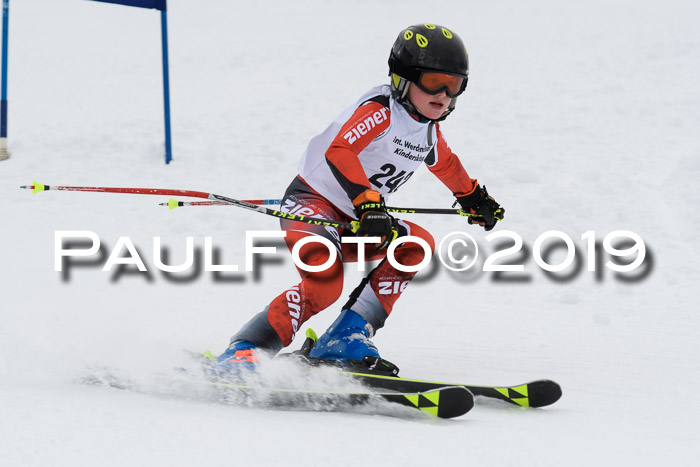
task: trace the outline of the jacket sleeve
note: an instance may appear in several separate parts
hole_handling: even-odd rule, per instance
[[[334,139],[326,152],[326,160],[335,178],[351,200],[353,200],[366,190],[372,187],[358,157],[361,152],[378,136],[390,126],[390,112],[387,99],[380,96],[364,103],[358,107],[350,118],[343,126]]]
[[[437,127],[437,142],[433,152],[426,160],[426,164],[431,172],[446,186],[456,195],[463,195],[472,191],[477,182],[475,179],[471,179],[466,171],[457,155],[453,153],[447,144],[438,126]]]

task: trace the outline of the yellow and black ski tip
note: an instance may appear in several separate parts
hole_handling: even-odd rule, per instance
[[[488,387],[469,387],[477,395],[483,395],[500,399],[510,403],[524,407],[531,407],[535,408],[548,406],[558,401],[562,395],[562,390],[559,384],[551,380],[540,380],[517,386],[486,388]]]
[[[468,389],[458,386],[450,386],[417,393],[399,393],[395,394],[387,393],[381,393],[380,396],[389,401],[399,403],[406,406],[419,409],[424,412],[439,418],[454,418],[465,414],[471,410],[474,406],[474,396]]]

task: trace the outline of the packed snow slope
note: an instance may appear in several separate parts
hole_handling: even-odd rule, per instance
[[[164,165],[159,16],[155,11],[87,1],[25,0],[11,2],[9,57],[10,160],[0,162],[0,453],[2,466],[48,465],[449,465],[696,465],[699,373],[698,260],[700,149],[700,4],[694,0],[561,2],[552,0],[440,1],[332,1],[312,0],[252,2],[170,0],[168,13],[174,162]],[[384,357],[397,363],[406,377],[489,384],[515,384],[546,377],[560,381],[565,396],[553,407],[531,411],[482,401],[468,415],[446,423],[399,417],[243,408],[155,390],[142,393],[79,384],[91,368],[115,368],[142,380],[187,363],[182,349],[222,351],[238,327],[299,278],[284,247],[252,272],[245,272],[245,231],[276,231],[276,219],[232,207],[187,207],[171,211],[158,205],[169,197],[19,190],[34,180],[50,185],[179,188],[212,192],[240,199],[281,197],[307,141],[368,88],[387,81],[387,57],[398,31],[421,21],[443,24],[460,33],[470,53],[471,73],[468,89],[441,128],[466,167],[508,211],[497,231],[517,232],[525,244],[520,252],[498,261],[524,264],[523,273],[482,272],[485,257],[498,249],[482,230],[457,217],[411,216],[440,240],[455,230],[470,233],[482,247],[476,266],[466,273],[452,273],[437,260],[408,288],[374,341]],[[167,265],[186,260],[186,236],[202,254],[205,237],[211,237],[219,264],[238,264],[241,272],[164,274],[155,267],[153,237],[169,251]],[[648,251],[640,269],[626,274],[610,270],[601,244],[608,233],[629,230],[642,238]],[[534,260],[535,240],[552,229],[568,235],[576,246],[575,264],[550,278]],[[390,201],[397,206],[450,207],[453,196],[426,170],[419,171]],[[91,231],[101,239],[101,252],[55,272],[56,231]],[[148,270],[101,271],[120,237],[130,237]],[[306,324],[321,332],[335,317],[346,297]],[[596,272],[588,271],[588,241],[581,237],[592,230],[600,258]],[[346,269],[346,296],[363,276],[352,264]],[[559,246],[547,259],[554,265],[566,258],[562,240],[545,241]]]

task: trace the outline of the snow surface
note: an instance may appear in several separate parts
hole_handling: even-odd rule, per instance
[[[164,166],[159,21],[157,12],[93,2],[28,0],[11,3],[9,160],[0,163],[0,463],[4,465],[512,465],[698,465],[698,265],[700,142],[700,3],[694,0],[561,2],[552,0],[433,1],[346,2],[313,0],[251,2],[170,0],[169,16],[174,162]],[[239,326],[298,278],[284,250],[259,273],[224,274],[232,281],[216,281],[210,272],[177,283],[154,268],[152,238],[160,235],[174,265],[184,261],[187,235],[202,249],[204,236],[212,236],[222,263],[243,265],[245,230],[275,230],[275,219],[230,207],[191,207],[170,211],[157,205],[168,197],[58,192],[36,194],[17,188],[37,180],[45,184],[177,188],[208,191],[241,199],[282,196],[307,141],[366,89],[386,81],[386,60],[395,36],[406,25],[427,21],[445,24],[460,33],[471,54],[470,86],[442,130],[467,167],[508,210],[501,228],[519,233],[530,250],[523,257],[527,282],[494,282],[492,273],[452,275],[442,266],[410,287],[375,340],[384,357],[398,363],[404,376],[492,384],[516,384],[547,376],[560,382],[565,396],[550,409],[526,410],[480,400],[471,414],[449,421],[333,413],[278,411],[224,405],[152,391],[145,394],[77,383],[88,367],[113,367],[143,379],[184,363],[183,349],[221,351]],[[632,230],[643,238],[649,250],[645,278],[625,282],[607,268],[596,274],[583,268],[568,281],[552,281],[536,266],[530,252],[537,236],[551,229],[566,232],[578,246],[577,258],[585,260],[584,232],[594,230],[599,241],[613,230]],[[68,280],[54,270],[54,231],[89,229],[101,237],[105,257],[89,266],[71,268]],[[394,205],[448,207],[452,196],[424,169],[391,200]],[[130,237],[143,257],[150,274],[101,272],[101,266],[121,235]],[[415,216],[439,239],[451,231],[466,230],[486,249],[485,233],[455,217]],[[307,323],[320,332],[334,319],[341,302]],[[346,296],[362,276],[352,267],[347,268]]]

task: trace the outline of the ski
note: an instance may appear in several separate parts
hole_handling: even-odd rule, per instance
[[[450,386],[442,388],[433,388],[429,390],[417,392],[392,391],[389,387],[381,391],[323,391],[246,385],[226,382],[209,381],[209,384],[219,389],[230,390],[243,395],[252,400],[261,401],[270,406],[310,407],[319,406],[325,409],[348,406],[367,405],[373,401],[382,400],[419,410],[435,417],[448,419],[458,417],[470,411],[474,405],[474,398],[470,391],[463,387],[457,386]]]
[[[380,402],[387,402],[404,406],[438,418],[448,419],[458,417],[470,411],[474,405],[474,396],[467,388],[453,386],[434,388],[424,391],[397,391],[390,388],[359,390],[309,390],[297,388],[275,387],[218,380],[200,379],[184,373],[182,376],[160,375],[149,381],[141,381],[121,375],[116,371],[102,368],[79,379],[82,384],[105,386],[145,394],[179,396],[187,398],[205,398],[219,403],[266,408],[285,408],[294,410],[356,412],[367,414],[383,414],[381,408],[373,404]]]
[[[562,395],[562,389],[557,382],[547,379],[538,380],[527,383],[510,386],[491,386],[431,381],[399,377],[399,370],[396,365],[380,358],[370,357],[365,357],[364,361],[354,361],[342,364],[335,362],[310,358],[308,354],[315,344],[317,339],[316,333],[310,328],[306,334],[306,338],[300,350],[278,356],[284,358],[293,358],[312,366],[335,366],[342,373],[351,377],[367,387],[377,389],[386,389],[409,392],[417,392],[446,387],[462,387],[468,389],[473,395],[500,400],[518,406],[536,408],[548,406],[558,401]]]
[[[527,383],[510,386],[491,386],[432,381],[407,378],[397,376],[399,370],[392,364],[380,359],[379,364],[375,362],[359,362],[352,366],[345,365],[341,366],[331,362],[317,360],[306,357],[300,357],[299,360],[308,364],[312,367],[335,365],[340,373],[348,376],[367,387],[375,389],[386,389],[404,392],[418,392],[447,387],[462,387],[468,389],[474,396],[478,396],[501,400],[517,406],[536,408],[552,405],[562,397],[562,389],[557,382],[546,379],[537,380]],[[377,369],[383,365],[385,368]],[[391,368],[388,372],[386,367]]]
[[[386,390],[400,393],[417,394],[440,389],[451,388],[462,388],[467,390],[470,395],[500,400],[521,407],[537,408],[552,405],[562,397],[562,389],[557,382],[547,379],[541,379],[527,383],[510,386],[492,386],[444,382],[398,377],[399,370],[397,366],[383,359],[374,357],[365,357],[364,361],[351,361],[340,363],[332,361],[310,358],[309,354],[317,339],[315,332],[309,329],[305,340],[300,350],[294,352],[280,354],[275,358],[290,359],[305,364],[312,368],[317,367],[334,367],[342,374],[372,390]],[[193,357],[208,366],[215,358],[211,352],[207,351],[203,354],[188,352]]]
[[[426,391],[437,388],[452,387],[462,387],[467,389],[476,396],[498,399],[518,406],[535,408],[548,406],[558,401],[562,395],[562,391],[560,385],[554,381],[545,379],[512,386],[486,386],[456,383],[449,383],[380,375],[341,370],[342,373],[349,375],[367,387],[378,389],[386,388],[401,391]]]

